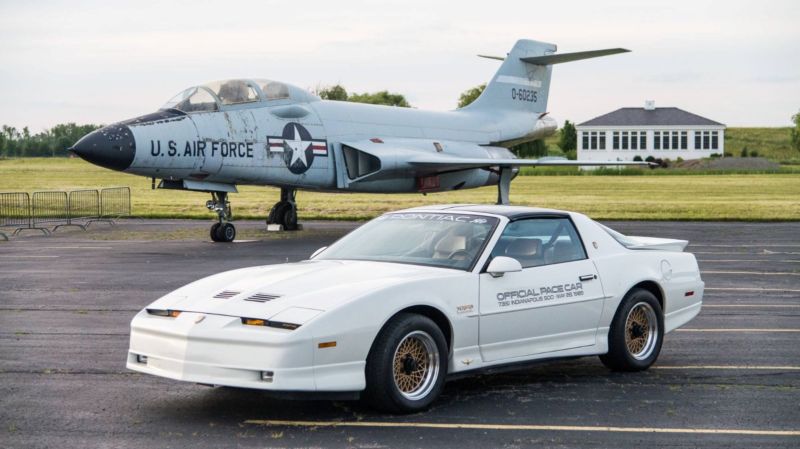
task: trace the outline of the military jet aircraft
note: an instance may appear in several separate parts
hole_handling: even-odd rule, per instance
[[[627,52],[622,48],[557,54],[555,44],[520,39],[506,57],[483,56],[504,61],[481,95],[467,107],[444,112],[324,100],[305,90],[276,80],[240,79],[213,82],[185,89],[156,112],[106,126],[83,137],[70,150],[87,161],[108,168],[160,180],[158,188],[210,192],[213,198],[205,205],[219,216],[210,233],[213,241],[232,242],[236,235],[228,194],[237,191],[236,185],[269,185],[281,188],[280,201],[273,206],[266,223],[279,225],[286,230],[297,229],[296,190],[387,193],[436,192],[498,185],[498,204],[509,204],[510,182],[521,166],[567,165],[630,165],[638,163],[616,161],[592,162],[545,159],[519,159],[507,148],[553,134],[557,122],[547,114],[547,102],[553,64]]]

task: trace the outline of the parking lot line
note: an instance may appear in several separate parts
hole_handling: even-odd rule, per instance
[[[695,243],[691,243],[690,246],[695,247],[712,247],[729,248],[750,247],[754,247],[758,248],[763,247],[800,247],[800,244],[744,244],[738,245],[716,244],[709,244]]]
[[[422,422],[389,422],[367,421],[302,421],[280,420],[264,420],[253,419],[244,421],[245,424],[269,426],[314,427],[353,427],[376,428],[420,428],[445,429],[509,430],[550,431],[585,432],[645,433],[690,434],[715,434],[738,435],[767,436],[800,436],[800,430],[769,430],[747,429],[718,429],[684,428],[634,427],[594,426],[570,426],[548,425],[511,424],[440,423]]]
[[[718,260],[711,259],[702,259],[697,262],[704,263],[732,263],[745,262],[762,263],[766,261],[762,259],[716,259]],[[800,260],[792,260],[771,260],[768,262],[775,263],[800,263]]]
[[[800,329],[774,328],[770,329],[766,328],[709,328],[705,329],[697,328],[680,328],[675,330],[675,332],[729,332],[734,333],[738,332],[743,333],[800,333]]]
[[[665,370],[691,370],[695,369],[702,370],[758,370],[781,371],[800,371],[800,366],[770,366],[748,365],[667,365],[655,366],[655,364],[648,369]]]
[[[800,304],[708,304],[705,303],[701,306],[705,309],[706,308],[800,308]]]
[[[800,289],[773,288],[759,288],[737,287],[706,287],[703,291],[737,291],[760,292],[800,292]]]
[[[748,275],[757,275],[778,276],[782,275],[787,276],[800,276],[800,272],[772,272],[740,271],[701,271],[701,274],[725,274]]]

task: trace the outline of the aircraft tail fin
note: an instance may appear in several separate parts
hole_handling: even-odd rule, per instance
[[[546,113],[553,64],[568,62],[615,54],[630,51],[619,48],[559,54],[555,54],[557,46],[553,44],[531,40],[519,40],[505,58],[493,56],[478,55],[485,58],[503,60],[502,64],[482,93],[474,102],[465,108],[469,110],[518,110],[539,113]]]

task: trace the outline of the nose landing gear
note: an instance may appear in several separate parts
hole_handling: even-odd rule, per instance
[[[212,199],[205,203],[208,209],[217,213],[219,221],[213,225],[210,230],[210,237],[215,242],[231,242],[235,239],[236,233],[235,226],[230,222],[232,215],[230,203],[227,198],[227,192],[212,192]]]
[[[296,195],[296,189],[286,188],[281,188],[281,200],[272,207],[267,221],[267,225],[276,224],[281,225],[283,230],[289,231],[298,230],[299,226],[297,220],[297,207],[295,199]]]

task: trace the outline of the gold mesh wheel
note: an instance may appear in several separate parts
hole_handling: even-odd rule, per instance
[[[413,331],[402,338],[394,353],[393,360],[393,374],[395,385],[402,396],[412,400],[418,400],[428,395],[434,386],[439,373],[439,353],[436,343],[430,335],[422,331]]]
[[[658,334],[658,322],[656,313],[650,304],[643,302],[639,302],[632,307],[627,316],[625,326],[625,344],[630,355],[637,360],[642,360],[648,358],[652,353],[656,345]]]

